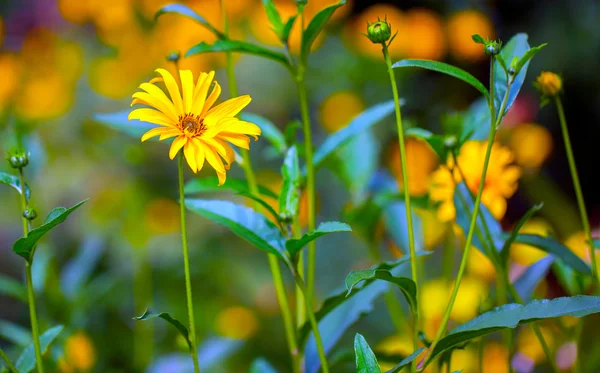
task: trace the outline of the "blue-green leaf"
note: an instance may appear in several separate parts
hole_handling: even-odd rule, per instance
[[[203,42],[199,43],[188,50],[185,57],[189,57],[194,55],[206,53],[221,52],[237,52],[245,54],[249,54],[273,60],[282,64],[287,68],[290,68],[289,62],[283,54],[257,45],[246,42],[233,40],[219,40],[212,44],[213,45]]]
[[[299,205],[300,195],[300,188],[301,176],[298,155],[296,146],[292,146],[288,150],[281,169],[281,173],[283,178],[283,183],[279,197],[279,214],[285,219],[292,219],[297,214]]]
[[[20,300],[27,303],[27,294],[25,286],[20,282],[13,278],[0,274],[0,295],[7,296]]]
[[[497,111],[497,117],[503,117],[513,104],[524,82],[529,61],[525,62],[521,68],[519,74],[515,75],[509,91],[504,111],[500,114],[500,108],[508,90],[507,73],[501,67],[500,62],[496,61],[495,66],[495,107]],[[519,33],[510,39],[502,48],[500,54],[505,61],[512,61],[513,57],[522,58],[530,48],[527,41],[528,37],[526,33]]]
[[[286,264],[290,265],[289,257],[285,249],[285,240],[280,231],[274,224],[263,215],[250,208],[236,204],[230,201],[191,199],[186,199],[185,204],[188,209],[195,213],[227,227],[234,233],[247,241],[257,248],[274,255],[283,260]]]
[[[524,224],[536,214],[543,207],[543,203],[539,203],[531,207],[523,216],[517,223],[504,243],[501,250],[500,255],[503,261],[502,263],[506,263],[509,257],[511,247]]]
[[[578,272],[586,274],[591,274],[591,271],[588,265],[580,258],[576,255],[567,247],[552,237],[545,237],[533,234],[520,234],[516,236],[515,242],[523,244],[530,245],[549,253],[562,260],[566,264]]]
[[[213,193],[227,191],[232,191],[238,193],[250,193],[250,189],[246,181],[241,179],[236,179],[232,177],[228,177],[223,185],[218,186],[218,178],[214,176],[193,179],[184,185],[184,193],[187,195],[202,193]],[[268,188],[260,185],[258,185],[259,193],[267,197],[278,198],[276,194]]]
[[[479,98],[473,102],[467,110],[463,118],[459,140],[461,144],[468,140],[477,140],[482,141],[487,140],[491,126],[490,124],[491,118],[488,103],[485,98]]]
[[[380,373],[381,370],[376,357],[369,345],[365,339],[361,334],[357,333],[354,340],[354,348],[356,360],[356,369],[357,373]]]
[[[314,16],[303,33],[301,49],[301,54],[302,58],[306,59],[310,52],[312,45],[318,36],[326,25],[333,14],[337,8],[341,6],[346,4],[346,0],[341,0],[336,4],[332,5],[322,10]]]
[[[0,337],[17,345],[24,347],[28,346],[32,341],[32,337],[31,332],[27,329],[20,325],[5,321],[0,320]]]
[[[33,344],[30,344],[22,353],[15,364],[17,369],[21,373],[28,373],[33,370],[36,364],[36,358]],[[54,340],[62,331],[64,327],[62,325],[58,325],[53,327],[49,329],[40,336],[40,346],[43,355],[47,351],[49,346]]]
[[[249,373],[278,373],[276,369],[265,359],[261,357],[260,357],[256,359],[252,362],[252,363],[249,370]]]
[[[425,349],[423,348],[419,348],[400,362],[395,367],[385,373],[397,373],[399,372],[405,367],[412,363]]]
[[[2,172],[0,172],[0,183],[2,183],[10,186],[17,190],[21,195],[21,184],[19,178],[16,176]],[[31,192],[27,184],[25,184],[25,192],[26,200],[29,201]]]
[[[177,14],[185,16],[197,22],[205,27],[219,38],[222,39],[226,36],[219,31],[213,26],[203,17],[199,15],[193,10],[185,5],[176,3],[166,5],[159,9],[155,15],[155,19],[165,14]]]
[[[340,232],[350,232],[351,228],[347,224],[335,221],[321,223],[314,231],[305,234],[299,239],[289,239],[286,243],[286,248],[292,257],[293,257],[306,245],[310,242],[324,235],[329,233]]]
[[[519,59],[515,67],[514,68],[514,75],[518,75],[525,65],[526,64],[543,48],[547,45],[547,42],[536,47],[534,47],[526,51],[524,55]]]
[[[256,124],[261,130],[261,136],[268,140],[271,144],[280,154],[284,154],[287,149],[286,139],[284,135],[278,127],[272,122],[266,118],[252,113],[247,113],[245,112],[240,115],[242,120]]]
[[[87,199],[68,209],[60,208],[55,209],[49,215],[44,224],[30,231],[26,237],[19,238],[13,245],[13,251],[24,258],[28,261],[31,261],[37,242],[49,231],[58,225],[64,222],[69,215],[87,201]]]
[[[345,283],[349,295],[354,287],[354,286],[363,281],[376,279],[386,281],[395,284],[405,295],[411,307],[412,311],[418,313],[417,292],[416,285],[412,279],[405,277],[395,277],[388,270],[382,269],[368,269],[366,270],[354,271],[350,272],[346,278]]]
[[[485,86],[471,74],[457,67],[441,62],[428,60],[410,59],[406,59],[395,63],[391,66],[394,68],[411,67],[418,67],[442,73],[452,76],[469,84],[482,93],[486,99],[489,97],[489,93]]]
[[[550,255],[548,255],[527,268],[524,273],[520,275],[518,279],[515,281],[514,286],[524,302],[528,302],[531,298],[534,291],[538,285],[545,277],[555,259]]]
[[[183,336],[187,343],[190,351],[193,349],[191,341],[189,337],[189,333],[188,328],[184,325],[178,320],[174,318],[168,313],[164,312],[158,313],[151,311],[147,309],[141,316],[135,317],[132,319],[140,321],[144,321],[155,318],[160,318],[166,321],[175,327],[182,336]]]
[[[259,204],[261,207],[273,217],[275,221],[279,221],[279,216],[276,210],[269,204],[263,199],[258,196],[245,192],[239,192],[238,195],[243,196],[252,200]]]
[[[128,120],[128,116],[131,110],[124,110],[119,112],[107,113],[96,113],[92,115],[92,119],[97,122],[111,128],[124,133],[135,138],[140,138],[148,131],[157,126],[151,123],[144,122],[137,120]]]

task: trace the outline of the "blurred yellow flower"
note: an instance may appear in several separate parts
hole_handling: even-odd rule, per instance
[[[485,38],[494,38],[495,34],[492,22],[485,14],[473,9],[469,9],[457,12],[450,16],[447,27],[449,48],[452,55],[457,59],[474,62],[485,58],[484,50],[482,45],[474,43],[471,36],[476,33]]]
[[[510,249],[510,257],[517,263],[525,266],[529,266],[538,261],[547,255],[547,253],[535,247],[528,245],[518,243],[514,243]],[[549,222],[542,218],[535,217],[526,222],[520,230],[520,233],[529,234],[535,234],[546,237],[554,232]]]
[[[543,95],[548,96],[554,96],[561,92],[562,86],[562,81],[561,77],[556,74],[552,72],[547,71],[543,71],[536,79],[534,85]]]
[[[78,331],[67,338],[64,347],[65,355],[59,362],[59,368],[62,373],[80,372],[81,373],[89,372],[94,366],[96,362],[96,350],[91,340],[87,334],[82,331]]]
[[[450,371],[454,372],[457,371],[462,371],[462,373],[482,373],[478,371],[478,351],[472,346],[468,346],[464,349],[458,349],[454,350],[452,354],[452,358],[450,364]]]
[[[481,373],[510,373],[510,367],[508,362],[509,354],[508,347],[496,342],[490,341],[485,344],[483,354],[483,364],[481,365],[483,369]]]
[[[39,120],[56,118],[67,112],[73,104],[74,96],[74,86],[68,86],[66,81],[56,71],[50,70],[43,74],[30,74],[26,83],[23,84],[20,94],[16,98],[15,108],[18,115],[29,120]]]
[[[546,358],[542,347],[536,335],[531,326],[524,326],[518,334],[516,342],[518,352],[528,357],[536,364],[540,363],[546,360]],[[552,333],[548,328],[540,327],[541,333],[551,350],[554,340]]]
[[[451,319],[460,323],[463,323],[477,316],[481,305],[489,295],[489,286],[486,282],[471,276],[466,276],[462,279],[454,306],[451,315]]]
[[[0,54],[0,75],[2,78],[0,81],[0,112],[10,105],[14,96],[18,90],[22,71],[21,64],[17,56],[9,53]]]
[[[423,226],[424,245],[427,250],[432,250],[442,242],[448,232],[448,225],[440,221],[437,217],[435,211],[428,209],[415,208],[415,211],[421,220],[422,228]]]
[[[161,140],[175,137],[171,145],[169,155],[172,160],[182,148],[188,164],[194,173],[202,169],[205,159],[216,170],[220,186],[226,181],[226,171],[236,158],[230,144],[249,150],[249,134],[257,139],[261,132],[260,128],[254,124],[240,120],[235,117],[251,100],[249,94],[233,98],[213,107],[221,92],[219,84],[215,81],[213,89],[209,96],[208,92],[213,83],[214,71],[200,74],[197,83],[193,83],[193,76],[190,70],[179,70],[179,76],[183,94],[181,94],[177,81],[169,72],[163,69],[156,69],[161,76],[139,86],[144,91],[134,93],[131,105],[139,104],[148,105],[152,108],[138,108],[129,113],[129,119],[135,119],[160,125],[142,135],[142,142],[159,135]],[[171,99],[153,83],[163,82],[167,88]],[[221,157],[226,161],[224,165]]]
[[[336,132],[349,124],[354,117],[364,110],[364,103],[361,97],[356,92],[348,90],[344,90],[335,92],[328,96],[321,104],[319,110],[320,118],[322,126],[329,132]]]
[[[403,356],[408,356],[414,351],[412,339],[410,333],[405,333],[401,335],[393,335],[385,338],[374,347],[375,355],[382,354],[389,356],[394,356],[398,355]],[[397,363],[379,361],[380,367],[383,372],[391,370]],[[421,372],[428,373],[432,372],[432,366],[430,366]],[[416,360],[420,361],[426,352],[425,349]]]
[[[179,206],[174,200],[163,198],[158,198],[148,203],[146,207],[145,218],[146,223],[151,231],[157,234],[167,234],[179,231],[180,227],[179,212]]]
[[[582,230],[573,234],[566,239],[564,243],[571,251],[586,262],[586,263],[591,264],[590,250],[586,235]],[[595,252],[597,262],[600,261],[600,251]],[[598,273],[600,276],[600,268]]]
[[[82,24],[86,22],[90,19],[90,12],[89,1],[73,0],[57,0],[57,6],[59,11],[65,20],[73,23]]]
[[[472,246],[469,252],[469,257],[467,263],[467,272],[471,275],[475,277],[480,278],[486,281],[490,281],[496,279],[496,271],[494,266],[491,260],[476,247]]]
[[[409,194],[412,196],[422,196],[427,193],[430,183],[430,179],[432,174],[438,166],[439,162],[437,155],[426,141],[410,136],[405,139],[407,170],[409,182]],[[391,173],[397,178],[400,190],[404,191],[404,184],[402,176],[402,168],[398,143],[395,140],[390,146],[388,154],[388,163]]]
[[[406,57],[420,59],[441,60],[445,56],[447,48],[444,25],[442,18],[436,13],[430,10],[423,8],[414,8],[407,11],[406,16],[407,25],[406,27],[407,33],[406,37],[409,41],[407,44]]]
[[[438,218],[443,221],[450,221],[454,219],[456,214],[454,203],[454,191],[457,184],[464,180],[467,186],[474,195],[478,192],[485,155],[487,142],[473,141],[467,141],[461,148],[457,158],[462,174],[454,165],[454,161],[450,156],[446,164],[442,166],[432,174],[430,189],[430,199],[439,203]],[[482,202],[496,219],[500,219],[504,216],[507,206],[506,199],[510,197],[516,192],[518,179],[521,173],[519,168],[512,164],[514,159],[513,153],[507,148],[495,143],[492,147],[491,156],[486,176],[482,197]]]
[[[523,123],[516,126],[511,130],[508,144],[515,154],[515,162],[526,169],[536,169],[541,166],[552,152],[553,144],[551,133],[543,126],[533,123]]]
[[[251,338],[257,331],[259,327],[259,321],[251,310],[245,307],[237,306],[233,306],[225,309],[218,314],[216,322],[216,329],[217,333],[224,337],[245,340]]]

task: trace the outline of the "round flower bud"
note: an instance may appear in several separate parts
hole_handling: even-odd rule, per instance
[[[501,47],[501,46],[498,42],[494,41],[490,41],[485,44],[484,49],[486,55],[489,56],[494,56],[500,53]]]
[[[166,60],[169,62],[177,62],[179,61],[181,56],[180,52],[176,51],[172,51],[174,52],[170,52],[166,57]]]
[[[35,209],[31,208],[27,208],[23,213],[23,217],[30,221],[35,219],[37,217],[37,213]]]
[[[536,88],[545,96],[554,96],[558,94],[562,89],[562,80],[556,73],[544,71],[537,78],[535,84]]]
[[[458,143],[458,139],[453,135],[449,135],[445,137],[443,142],[445,147],[448,149],[452,149],[456,147]]]
[[[19,151],[15,151],[8,154],[7,159],[12,168],[16,169],[20,169],[25,167],[29,164],[28,154],[21,150],[17,150]]]
[[[367,34],[368,38],[373,42],[371,43],[379,44],[383,44],[391,38],[391,25],[386,21],[379,21],[368,24]]]

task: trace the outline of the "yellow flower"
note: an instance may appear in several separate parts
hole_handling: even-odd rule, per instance
[[[547,255],[547,253],[535,247],[528,245],[516,243],[511,244],[510,255],[513,260],[519,264],[528,266],[538,261]],[[533,218],[526,222],[520,230],[520,233],[531,234],[535,234],[546,237],[553,232],[551,225],[545,220],[541,218]]]
[[[543,71],[536,79],[535,86],[544,96],[555,96],[561,91],[562,87],[562,79],[556,74],[552,72]]]
[[[413,8],[406,13],[407,19],[407,38],[409,41],[407,48],[406,54],[408,58],[440,60],[445,56],[447,48],[443,21],[438,14],[425,8]]]
[[[478,141],[468,141],[461,148],[457,158],[460,170],[455,166],[452,158],[448,158],[447,164],[442,166],[431,175],[430,199],[440,203],[438,210],[438,218],[443,221],[452,221],[457,213],[454,204],[454,191],[457,184],[464,180],[470,191],[476,194],[480,184],[487,143]],[[493,144],[482,196],[482,202],[496,219],[500,219],[504,216],[507,206],[506,199],[512,196],[517,188],[517,182],[521,173],[519,168],[512,164],[514,157],[513,153],[507,148],[495,143]]]
[[[531,359],[536,364],[545,361],[546,357],[542,347],[533,329],[529,326],[525,326],[518,334],[516,343],[517,345],[517,351]],[[553,335],[549,329],[542,327],[540,332],[551,349],[554,341]]]
[[[96,352],[91,340],[84,332],[79,331],[68,337],[65,343],[64,348],[65,354],[64,358],[60,359],[59,366],[62,373],[76,372],[88,372],[93,368],[96,362]]]
[[[422,196],[427,193],[430,182],[430,178],[435,169],[438,167],[439,161],[436,154],[426,141],[411,136],[405,139],[406,156],[408,180],[409,180],[408,191],[411,196]],[[388,164],[391,172],[397,179],[400,190],[404,190],[404,182],[402,176],[402,168],[398,143],[395,140],[390,147],[388,155],[389,162]]]
[[[587,239],[586,235],[582,230],[573,234],[566,239],[564,243],[573,253],[585,261],[586,263],[591,264],[591,260],[589,244],[587,243]],[[596,251],[595,253],[597,261],[600,261],[600,252]],[[597,273],[600,274],[600,269]]]
[[[319,112],[322,126],[329,132],[335,132],[348,125],[352,119],[364,110],[364,103],[361,97],[355,92],[348,90],[346,91],[338,91],[333,93],[324,100],[320,106]],[[344,108],[344,110],[340,110],[340,108]]]
[[[483,369],[482,373],[508,373],[510,369],[508,362],[509,352],[506,346],[496,342],[487,342],[484,348],[483,354],[483,358],[484,364],[482,364]]]
[[[221,186],[226,180],[226,172],[234,160],[235,156],[230,144],[249,150],[250,135],[257,139],[261,132],[260,128],[254,124],[240,120],[235,117],[251,100],[249,95],[232,98],[212,108],[221,93],[220,85],[215,81],[213,90],[208,94],[209,88],[213,85],[214,71],[200,74],[196,84],[193,81],[193,76],[190,70],[179,70],[183,94],[181,94],[177,81],[169,72],[163,69],[156,69],[161,76],[139,86],[144,91],[134,93],[131,105],[140,104],[150,106],[150,108],[137,108],[128,115],[130,120],[135,119],[160,125],[142,135],[142,142],[159,135],[161,140],[175,137],[171,145],[169,155],[172,160],[182,148],[188,164],[194,173],[202,169],[205,160],[215,169]],[[160,81],[164,82],[170,97],[169,99],[164,91],[153,84]]]
[[[516,163],[525,168],[530,169],[535,169],[539,168],[551,153],[553,145],[551,133],[543,126],[533,123],[523,123],[516,126],[510,133],[509,144],[515,155],[515,159]]]
[[[253,336],[258,329],[259,323],[253,312],[247,308],[239,306],[226,308],[218,314],[216,322],[216,328],[218,333],[223,336],[230,338],[245,340]]]
[[[473,9],[468,9],[453,14],[448,21],[448,40],[451,54],[458,59],[474,62],[485,58],[484,50],[482,45],[474,43],[470,36],[476,33],[480,34],[485,38],[493,38],[495,34],[492,23],[488,17],[482,13]]]
[[[491,260],[484,254],[475,247],[471,246],[467,263],[467,270],[469,274],[475,277],[480,278],[484,280],[490,281],[496,278],[496,270]]]

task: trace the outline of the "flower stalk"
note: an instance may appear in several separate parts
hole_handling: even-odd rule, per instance
[[[12,373],[19,373],[15,366],[14,365],[4,351],[0,348],[0,358],[3,360],[10,371]]]

